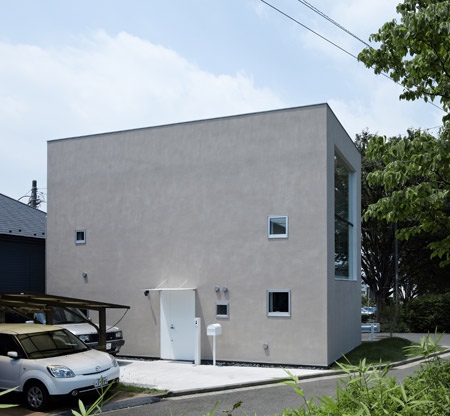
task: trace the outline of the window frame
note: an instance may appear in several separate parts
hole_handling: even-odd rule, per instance
[[[216,302],[216,318],[226,319],[230,317],[230,313],[229,302]],[[226,306],[227,309],[227,313],[225,314],[219,314],[218,311],[218,306]]]
[[[355,245],[357,228],[355,213],[356,213],[356,175],[355,171],[348,161],[336,147],[334,155],[334,187],[335,191],[334,198],[334,250],[335,256],[334,263],[334,277],[336,280],[357,281],[356,258],[357,254]],[[336,199],[336,191],[337,187],[336,180],[336,163],[340,163],[342,167],[346,169],[347,175],[346,183],[348,188],[345,196],[347,204],[347,218],[342,217],[337,214],[336,209],[337,200]],[[337,235],[338,223],[339,227],[346,230],[346,237],[347,245],[346,249],[347,259],[347,274],[337,274],[336,256],[338,247],[336,239]]]
[[[271,215],[267,217],[267,235],[269,239],[287,239],[288,237],[288,216],[286,215]],[[285,228],[286,232],[283,234],[274,234],[272,231],[272,226],[271,228],[272,223],[274,223],[273,219],[281,219],[281,218],[285,219]]]
[[[267,290],[266,293],[266,313],[268,317],[291,317],[292,311],[291,294],[291,290],[289,289],[279,289],[275,290]],[[270,311],[271,307],[270,309],[271,304],[270,299],[271,294],[275,294],[273,293],[287,293],[288,295],[288,311],[286,312],[278,312]]]
[[[74,232],[74,234],[75,244],[78,245],[86,244],[86,229],[76,229]],[[79,239],[78,236],[79,233],[83,233],[83,239]]]

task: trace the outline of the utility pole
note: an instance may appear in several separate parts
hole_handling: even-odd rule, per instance
[[[40,201],[38,200],[37,193],[37,180],[33,180],[32,183],[31,196],[29,200],[28,205],[34,208],[38,208]]]

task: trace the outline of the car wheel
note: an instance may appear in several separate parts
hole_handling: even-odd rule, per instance
[[[33,410],[37,411],[41,411],[48,405],[49,397],[48,392],[46,388],[41,382],[37,381],[30,381],[26,386],[25,390],[24,390],[26,402],[28,407]]]

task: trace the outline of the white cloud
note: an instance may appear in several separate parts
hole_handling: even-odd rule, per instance
[[[0,143],[3,149],[9,149],[0,153],[2,172],[0,180],[0,192],[16,198],[18,189],[26,190],[33,179],[38,179],[41,187],[46,180],[46,141],[50,139],[125,129],[271,109],[284,106],[281,99],[273,92],[266,89],[256,88],[251,77],[243,72],[232,75],[207,73],[173,51],[123,32],[115,36],[99,31],[82,40],[75,46],[47,49],[31,45],[14,45],[0,42],[0,76],[3,81],[0,90]]]
[[[366,128],[372,133],[389,136],[405,135],[408,128],[431,128],[442,124],[441,120],[444,113],[431,105],[420,100],[413,102],[398,99],[402,88],[386,78],[374,76],[372,80],[371,94],[348,100],[337,98],[331,99],[329,103],[336,115],[352,138]]]
[[[299,3],[296,8],[290,8],[283,4],[283,10],[316,33],[311,32],[301,26],[297,26],[297,37],[301,39],[301,43],[317,53],[324,54],[337,61],[344,62],[348,57],[339,47],[356,56],[365,47],[357,38],[368,43],[369,34],[376,33],[385,22],[397,17],[395,8],[397,3],[390,0],[378,0],[374,2],[355,0],[346,0],[332,1],[328,0],[315,4],[317,9],[336,23],[336,25]],[[344,30],[337,26],[341,26]]]

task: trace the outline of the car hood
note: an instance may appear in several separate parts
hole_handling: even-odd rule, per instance
[[[109,354],[96,350],[87,350],[87,351],[78,353],[55,357],[38,359],[39,364],[50,365],[59,365],[68,367],[77,374],[87,374],[100,373],[107,370],[113,366],[113,359]]]
[[[90,324],[86,322],[82,322],[84,323],[64,324],[55,324],[55,325],[66,329],[76,335],[93,334],[97,334],[97,331],[95,327],[94,327]],[[111,328],[107,328],[107,333],[116,332],[120,330],[116,327],[109,327]]]

